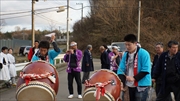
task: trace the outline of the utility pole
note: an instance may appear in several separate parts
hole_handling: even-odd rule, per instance
[[[69,0],[67,0],[67,50],[69,50]]]
[[[140,21],[141,9],[141,1],[139,1],[139,10],[138,23],[138,42],[140,42]]]
[[[81,21],[83,21],[83,3],[81,3],[82,8],[81,11]]]
[[[81,9],[82,7],[81,12],[81,22],[82,24],[83,16],[83,3],[76,3],[77,5],[81,5],[82,6]]]
[[[31,30],[32,36],[32,48],[34,45],[35,37],[34,24],[34,8],[35,0],[32,0],[32,32]]]

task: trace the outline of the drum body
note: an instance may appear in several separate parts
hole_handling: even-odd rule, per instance
[[[59,81],[58,74],[54,66],[53,66],[47,62],[43,61],[35,61],[37,62],[32,62],[26,65],[22,71],[23,74],[25,75],[30,74],[43,75],[49,73],[51,73],[51,79],[53,76],[53,80],[56,82],[52,82],[50,78],[49,80],[49,76],[35,79],[30,79],[30,80],[27,85],[26,80],[26,79],[20,76],[18,80],[17,85],[16,97],[18,101],[55,101],[55,97],[58,92],[59,85]]]
[[[90,85],[91,84],[100,83],[108,82],[107,81],[111,80],[114,82],[111,84],[107,84],[109,85],[104,86],[105,90],[104,96],[101,96],[99,100],[100,101],[121,101],[119,97],[120,97],[121,87],[121,82],[118,76],[113,72],[109,70],[101,69],[102,70],[95,71],[91,76],[89,80]],[[83,94],[83,101],[96,101],[95,95],[94,95],[97,89],[96,87],[90,87],[86,86]]]

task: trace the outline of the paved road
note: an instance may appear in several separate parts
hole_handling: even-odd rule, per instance
[[[60,69],[58,69],[59,73],[59,80],[60,82],[59,89],[58,93],[56,97],[57,101],[82,101],[82,99],[78,99],[77,96],[77,90],[76,90],[77,88],[75,80],[74,81],[74,98],[72,99],[67,99],[68,94],[69,96],[68,92],[67,79],[67,74],[65,70],[65,67],[64,67]],[[0,92],[0,101],[16,101],[15,94],[16,96],[16,89],[15,87],[13,88],[5,89],[1,89]],[[94,60],[95,69],[100,69],[100,61],[97,59]],[[84,89],[84,84],[83,86],[83,91]]]
[[[75,80],[74,81],[74,98],[72,99],[67,99],[68,94],[69,96],[68,92],[67,79],[67,74],[65,70],[65,67],[58,69],[59,73],[59,80],[60,82],[59,89],[58,93],[56,97],[57,101],[82,101],[82,99],[78,99],[77,96],[77,90],[76,90],[77,88]],[[16,101],[15,94],[16,96],[16,88],[14,87],[15,88],[5,89],[1,89],[0,92],[0,101]],[[100,63],[99,59],[94,59],[94,65],[96,70],[100,69]],[[84,89],[84,84],[83,86],[83,91]]]

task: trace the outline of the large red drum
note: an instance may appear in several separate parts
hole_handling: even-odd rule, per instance
[[[103,101],[121,101],[120,97],[121,87],[121,82],[118,76],[113,72],[109,70],[103,69],[96,71],[91,75],[90,79],[86,81],[85,85],[86,85],[83,95],[83,101],[98,101],[96,100]]]
[[[58,74],[54,66],[47,62],[43,61],[37,61],[35,62],[31,62],[25,66],[21,73],[17,83],[17,87],[16,96],[17,101],[55,101],[55,96],[57,95],[59,86],[59,81]]]

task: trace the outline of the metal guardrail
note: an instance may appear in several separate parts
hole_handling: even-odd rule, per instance
[[[29,63],[30,62],[24,62],[26,63],[21,63],[15,64],[16,70],[17,71],[19,71],[23,69],[25,65]]]
[[[65,54],[60,54],[56,57],[55,57],[54,61],[54,65],[60,64],[65,62],[64,61],[63,58]],[[26,63],[21,63],[15,64],[16,68],[16,71],[19,71],[23,69],[25,65],[29,63],[30,62],[24,62]]]
[[[58,56],[54,58],[54,65],[64,63],[64,60],[63,59],[65,54],[59,54]]]

